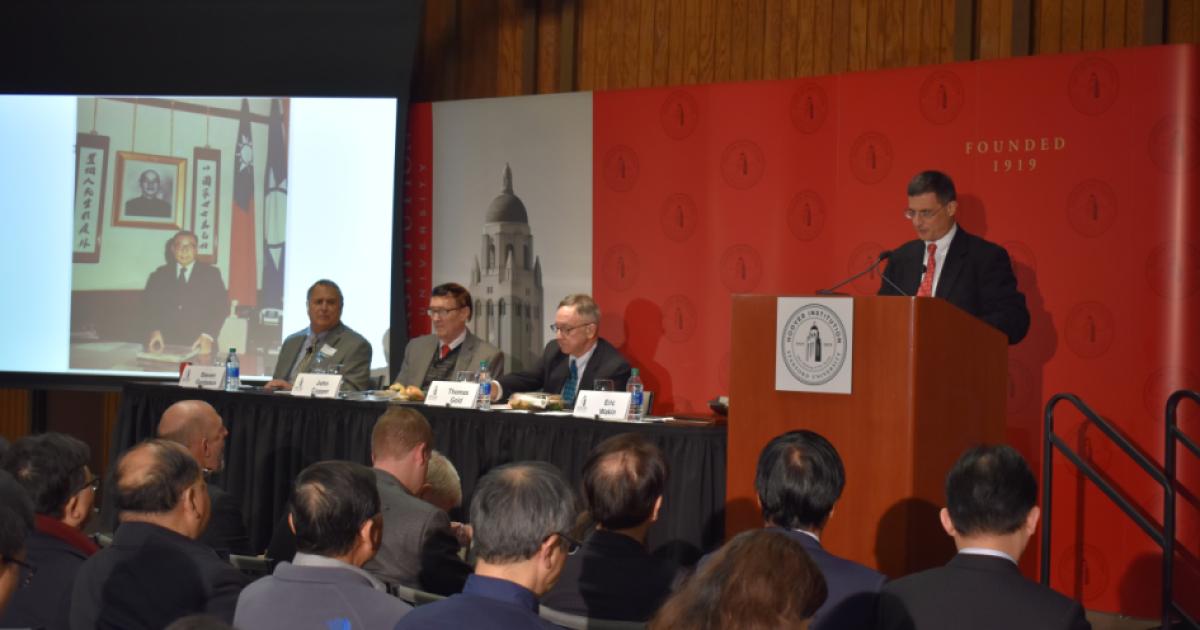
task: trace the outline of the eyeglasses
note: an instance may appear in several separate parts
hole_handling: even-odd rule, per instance
[[[553,535],[559,536],[560,540],[566,544],[567,552],[568,555],[574,555],[582,546],[581,542],[564,533],[559,532],[559,533]]]
[[[911,220],[914,218],[918,218],[924,220],[935,216],[944,209],[946,208],[946,204],[944,204],[932,210],[922,210],[916,211],[909,209],[905,210],[904,215],[906,219]]]
[[[556,324],[550,324],[549,328],[551,332],[556,334],[560,333],[564,335],[564,336],[569,334],[574,330],[595,324],[595,322],[588,322],[573,326],[560,326]]]
[[[89,489],[94,493],[98,493],[101,483],[101,479],[98,477],[94,477],[87,481],[82,485],[73,491],[71,495],[77,494],[85,490]]]
[[[430,308],[426,309],[426,313],[431,317],[445,317],[450,313],[459,310],[466,307],[457,307],[452,309]]]
[[[0,556],[0,564],[13,564],[19,567],[22,576],[19,584],[21,588],[27,587],[31,584],[33,577],[37,572],[37,568],[33,565],[15,558]]]

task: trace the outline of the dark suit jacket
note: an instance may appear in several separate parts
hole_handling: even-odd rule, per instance
[[[550,393],[560,393],[569,375],[569,357],[560,350],[556,341],[551,341],[546,346],[539,360],[528,370],[506,374],[498,380],[502,386],[504,399],[517,392],[543,391]],[[592,389],[594,379],[612,379],[616,390],[623,391],[631,372],[631,367],[624,357],[607,341],[600,338],[579,380],[578,390]]]
[[[220,273],[215,267],[201,262],[195,262],[187,283],[179,284],[177,264],[173,262],[159,267],[148,277],[143,294],[144,331],[146,339],[155,330],[161,331],[165,344],[190,346],[202,333],[210,335],[216,343],[229,310],[229,299]]]
[[[651,556],[642,544],[628,536],[604,530],[595,530],[576,554],[569,556],[557,584],[540,600],[543,606],[562,612],[599,619],[645,621],[652,617],[665,599],[669,596],[677,574],[677,566]]]
[[[959,225],[950,245],[934,296],[946,300],[1003,332],[1008,338],[1010,344],[1016,344],[1024,338],[1029,329],[1030,317],[1023,294],[1019,291],[1008,253],[1004,248],[968,233]],[[915,295],[918,290],[926,259],[925,243],[919,239],[906,243],[893,252],[883,275],[901,288],[905,294]],[[878,295],[902,295],[885,280],[879,290]]]
[[[209,522],[199,541],[211,546],[221,555],[226,557],[230,554],[249,555],[257,555],[251,550],[240,504],[237,498],[216,485],[209,485],[208,489],[211,501],[211,514]]]
[[[384,581],[444,595],[459,593],[473,569],[457,556],[459,545],[451,529],[448,515],[436,507],[412,495],[395,477],[383,470],[373,469],[382,505],[384,522],[382,543],[378,553],[362,567]]]
[[[231,624],[239,593],[249,581],[247,577],[219,557],[211,547],[160,526],[141,522],[126,522],[116,531],[112,545],[89,558],[80,568],[72,591],[70,625],[73,630],[89,630],[104,626],[128,628],[159,627],[178,617],[197,612],[205,612]]]
[[[562,630],[558,626],[538,616],[538,599],[533,593],[519,585],[502,579],[473,575],[468,580],[462,593],[456,594],[442,600],[414,608],[396,625],[395,630],[458,630],[477,629],[500,630]]]
[[[78,571],[88,557],[97,552],[96,546],[80,532],[50,517],[37,515],[36,528],[26,540],[27,560],[37,568],[36,576],[27,587],[17,588],[0,618],[0,628],[44,628],[55,630],[68,628],[68,615],[72,588]]]
[[[370,367],[372,355],[371,345],[366,339],[343,323],[339,324],[327,332],[323,340],[312,349],[314,353],[319,352],[327,344],[337,351],[335,355],[327,359],[335,365],[341,365],[340,373],[344,376],[343,388],[351,390],[367,390],[370,385]],[[273,377],[275,379],[288,379],[288,374],[303,346],[310,329],[306,328],[287,337],[281,347]]]
[[[874,617],[878,595],[886,579],[884,575],[860,564],[834,555],[825,550],[817,540],[805,533],[777,528],[770,528],[788,535],[798,541],[821,571],[826,581],[828,594],[826,600],[814,615],[810,623],[810,630],[833,630],[843,628],[870,628],[874,626]]]
[[[966,628],[977,630],[1082,630],[1090,628],[1080,604],[1048,588],[1024,578],[1015,564],[1004,558],[959,553],[947,565],[908,576],[889,583],[884,589],[880,599],[879,617],[881,629],[944,630]]]

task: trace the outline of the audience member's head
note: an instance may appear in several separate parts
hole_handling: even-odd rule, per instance
[[[435,449],[431,454],[427,468],[426,481],[419,494],[420,498],[446,512],[462,506],[462,489],[460,475],[451,461]]]
[[[845,485],[845,475],[842,462],[836,450],[828,440],[813,431],[799,430],[785,433],[771,440],[764,448],[758,460],[755,484],[764,519],[768,525],[819,532],[824,527]]]
[[[157,430],[157,436],[162,439],[169,440],[179,443],[189,450],[204,469],[211,472],[218,472],[223,468],[225,439],[228,434],[221,417],[209,403],[198,400],[185,400],[174,403],[162,414]]]
[[[334,558],[360,567],[374,556],[379,547],[382,533],[381,500],[371,470],[359,464],[343,461],[323,461],[308,466],[297,477],[289,507],[289,523],[295,535],[297,552]]]
[[[967,450],[948,473],[945,484],[947,507],[941,510],[942,525],[960,547],[975,546],[1000,549],[1017,558],[1036,529],[1040,511],[1037,505],[1037,482],[1025,459],[1014,449],[1006,445],[980,445]]]
[[[601,528],[608,530],[630,530],[657,520],[667,479],[667,466],[662,452],[656,445],[637,433],[623,433],[604,440],[591,452],[582,469],[583,497],[590,516]]]
[[[191,453],[178,443],[159,439],[151,439],[136,445],[124,453],[117,462],[114,476],[115,502],[121,522],[139,521],[153,523],[194,539],[203,532],[207,524],[211,508],[206,483],[199,465]]]
[[[426,482],[426,473],[429,463],[433,437],[432,430],[427,420],[420,412],[408,407],[391,407],[379,417],[372,432],[372,459],[374,467],[385,471],[397,478],[410,493],[417,496]]]
[[[577,543],[570,538],[568,532],[574,523],[577,513],[575,496],[561,472],[549,463],[532,461],[512,463],[491,470],[478,482],[470,506],[470,515],[474,533],[474,546],[478,559],[476,573],[516,581],[539,596],[545,593],[557,580],[567,556],[577,550]]]
[[[715,553],[662,607],[649,625],[652,630],[683,629],[692,630],[806,628],[808,620],[826,599],[827,587],[821,571],[808,556],[801,543],[780,532],[759,529],[741,533]]]
[[[80,528],[91,515],[99,480],[89,470],[90,450],[86,443],[58,432],[22,437],[13,444],[6,455],[0,459],[0,467],[9,472],[26,490],[33,502],[36,513],[59,520],[71,527]]]
[[[2,613],[14,591],[18,588],[28,575],[27,569],[24,565],[25,553],[25,540],[34,527],[34,516],[33,503],[24,488],[5,471],[0,470],[0,613]]]

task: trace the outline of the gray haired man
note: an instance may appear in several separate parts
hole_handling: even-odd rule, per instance
[[[397,630],[408,628],[558,628],[538,617],[538,598],[556,582],[569,555],[578,549],[578,544],[567,533],[574,523],[577,511],[576,497],[560,471],[545,462],[521,462],[495,468],[482,478],[472,498],[470,512],[474,533],[474,545],[478,559],[474,575],[469,577],[462,592],[445,600],[415,609],[396,626]]]

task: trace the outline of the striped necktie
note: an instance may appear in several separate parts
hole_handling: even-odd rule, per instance
[[[565,404],[569,404],[573,403],[576,394],[578,382],[578,370],[574,358],[569,358],[569,376],[564,385],[562,392],[562,397]]]

